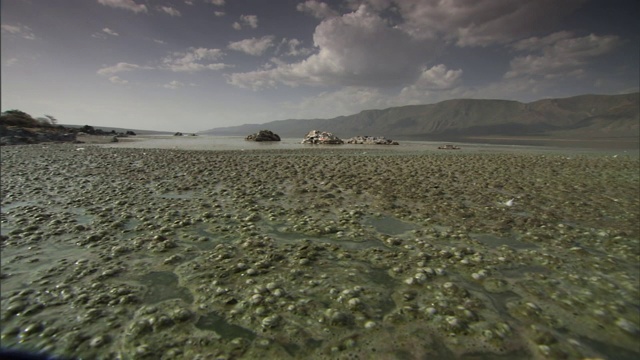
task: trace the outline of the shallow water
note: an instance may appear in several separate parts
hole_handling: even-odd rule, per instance
[[[240,138],[166,137],[101,146],[63,145],[2,148],[2,335],[3,345],[84,358],[193,358],[211,353],[232,358],[430,358],[628,358],[640,354],[637,338],[640,323],[638,241],[640,166],[636,157],[591,150],[472,145],[455,152],[437,151],[439,143],[407,142],[398,146],[308,146],[286,139],[279,144],[248,143]],[[34,157],[50,166],[29,168]],[[32,169],[28,182],[18,169]]]
[[[500,144],[476,142],[472,143],[446,142],[460,147],[460,150],[439,150],[438,146],[442,145],[443,141],[399,141],[399,145],[361,145],[353,144],[331,145],[319,145],[301,144],[301,138],[282,138],[280,142],[261,142],[247,141],[241,136],[184,136],[180,137],[172,136],[144,136],[125,138],[121,143],[107,144],[101,146],[118,148],[165,149],[200,150],[238,150],[242,151],[259,150],[276,150],[313,149],[321,151],[332,150],[360,150],[362,154],[393,154],[397,152],[408,153],[434,152],[443,154],[477,152],[495,152],[562,153],[569,156],[579,154],[602,154],[624,156],[639,156],[640,149],[632,147],[628,149],[610,149],[589,147],[587,142],[584,147],[578,146],[564,147],[557,144],[553,146]]]

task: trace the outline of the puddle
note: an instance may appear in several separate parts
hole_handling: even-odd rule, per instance
[[[389,291],[385,296],[381,296],[376,306],[380,309],[382,314],[384,315],[389,313],[395,309],[396,305],[391,295],[394,289],[398,285],[396,280],[389,275],[385,269],[378,269],[372,268],[367,271],[367,275],[371,282],[382,286]]]
[[[543,266],[535,265],[525,266],[512,269],[505,269],[499,270],[502,275],[507,278],[516,278],[514,279],[522,278],[528,273],[550,274],[551,270]]]
[[[83,248],[75,245],[47,243],[43,242],[35,246],[12,248],[3,248],[2,253],[2,264],[3,266],[2,273],[8,276],[2,280],[2,291],[8,291],[31,287],[33,282],[49,278],[62,271],[74,266],[73,264],[80,259],[92,261],[97,261],[97,256]]]
[[[39,204],[38,203],[37,201],[15,201],[17,202],[13,202],[0,206],[0,207],[3,213],[7,212],[13,209],[20,207],[35,205]]]
[[[327,243],[335,244],[349,250],[359,250],[371,248],[387,248],[379,239],[370,239],[362,241],[355,241],[343,239],[335,239],[328,237],[315,237],[295,232],[283,232],[274,227],[269,231],[269,235],[281,244],[296,244],[303,240],[308,240]]]
[[[211,312],[199,318],[195,325],[198,329],[205,330],[214,331],[221,336],[222,339],[228,339],[243,338],[251,341],[256,338],[256,334],[248,329],[235,325],[229,323],[215,312]]]
[[[95,216],[87,214],[87,210],[84,208],[71,208],[67,210],[76,217],[75,220],[76,223],[82,225],[87,225],[92,223],[95,217]]]
[[[408,231],[414,230],[419,228],[417,225],[399,220],[393,217],[389,216],[378,216],[380,217],[368,218],[364,219],[364,224],[374,227],[377,232],[389,235],[399,235],[404,233]]]
[[[187,303],[192,303],[194,299],[192,295],[187,288],[178,286],[179,280],[178,276],[172,272],[151,272],[145,275],[144,275],[139,278],[140,283],[147,287],[147,292],[142,300],[146,303],[152,304],[171,299],[181,299]]]
[[[604,355],[609,359],[624,360],[635,360],[640,358],[640,353],[636,352],[620,347],[595,340],[591,338],[587,337],[579,337],[579,340],[589,346],[593,349]]]
[[[158,195],[158,197],[166,199],[193,199],[195,194],[192,190],[188,192],[180,193],[175,192],[165,193]]]
[[[466,281],[462,281],[465,287],[472,292],[477,294],[481,294],[484,298],[488,299],[491,303],[496,312],[503,316],[510,317],[507,307],[507,303],[513,300],[521,299],[520,295],[510,290],[499,292],[491,292],[486,290],[483,286],[473,283]]]
[[[506,245],[514,249],[529,249],[538,248],[537,244],[527,243],[517,240],[514,236],[503,238],[505,237],[500,237],[490,234],[470,234],[471,238],[478,241],[491,248],[496,248],[503,245]]]
[[[124,225],[123,229],[126,230],[130,230],[130,231],[134,230],[137,226],[141,224],[141,221],[137,219],[131,218],[132,219],[128,219]]]

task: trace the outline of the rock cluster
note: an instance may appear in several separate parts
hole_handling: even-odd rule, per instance
[[[333,134],[329,132],[316,130],[312,130],[306,135],[301,143],[304,144],[342,144],[345,142]]]
[[[399,145],[399,143],[390,139],[386,139],[386,138],[382,136],[378,137],[366,136],[357,136],[346,140],[345,142],[348,144],[360,144],[383,145]]]
[[[245,140],[262,142],[260,141],[281,141],[280,136],[276,134],[269,130],[261,130],[255,134],[251,134],[246,137]]]

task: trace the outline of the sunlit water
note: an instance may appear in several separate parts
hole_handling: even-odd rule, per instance
[[[119,143],[110,144],[102,146],[111,147],[143,148],[194,150],[280,150],[313,149],[323,150],[332,149],[356,149],[368,152],[380,150],[405,153],[420,152],[506,152],[565,153],[576,154],[597,152],[602,154],[638,156],[640,152],[637,148],[621,149],[604,149],[600,146],[596,149],[585,142],[584,147],[574,144],[567,143],[567,146],[541,146],[471,143],[432,141],[398,141],[400,145],[369,145],[353,144],[331,145],[319,145],[301,144],[302,138],[284,138],[278,142],[264,142],[246,141],[242,136],[162,136],[141,136],[126,138],[121,138]],[[444,144],[454,144],[461,148],[460,150],[439,150],[438,147]]]

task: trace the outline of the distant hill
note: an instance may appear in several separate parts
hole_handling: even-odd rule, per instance
[[[359,135],[382,136],[395,139],[434,140],[505,136],[512,137],[551,137],[584,139],[607,138],[637,138],[640,134],[640,92],[620,95],[585,95],[566,98],[546,99],[528,103],[504,100],[455,99],[433,104],[396,107],[379,110],[365,110],[357,114],[329,119],[294,119],[274,121],[262,124],[248,124],[237,126],[210,129],[199,133],[210,135],[245,136],[265,128],[284,137],[302,137],[311,130],[317,129],[332,132],[343,139]]]

